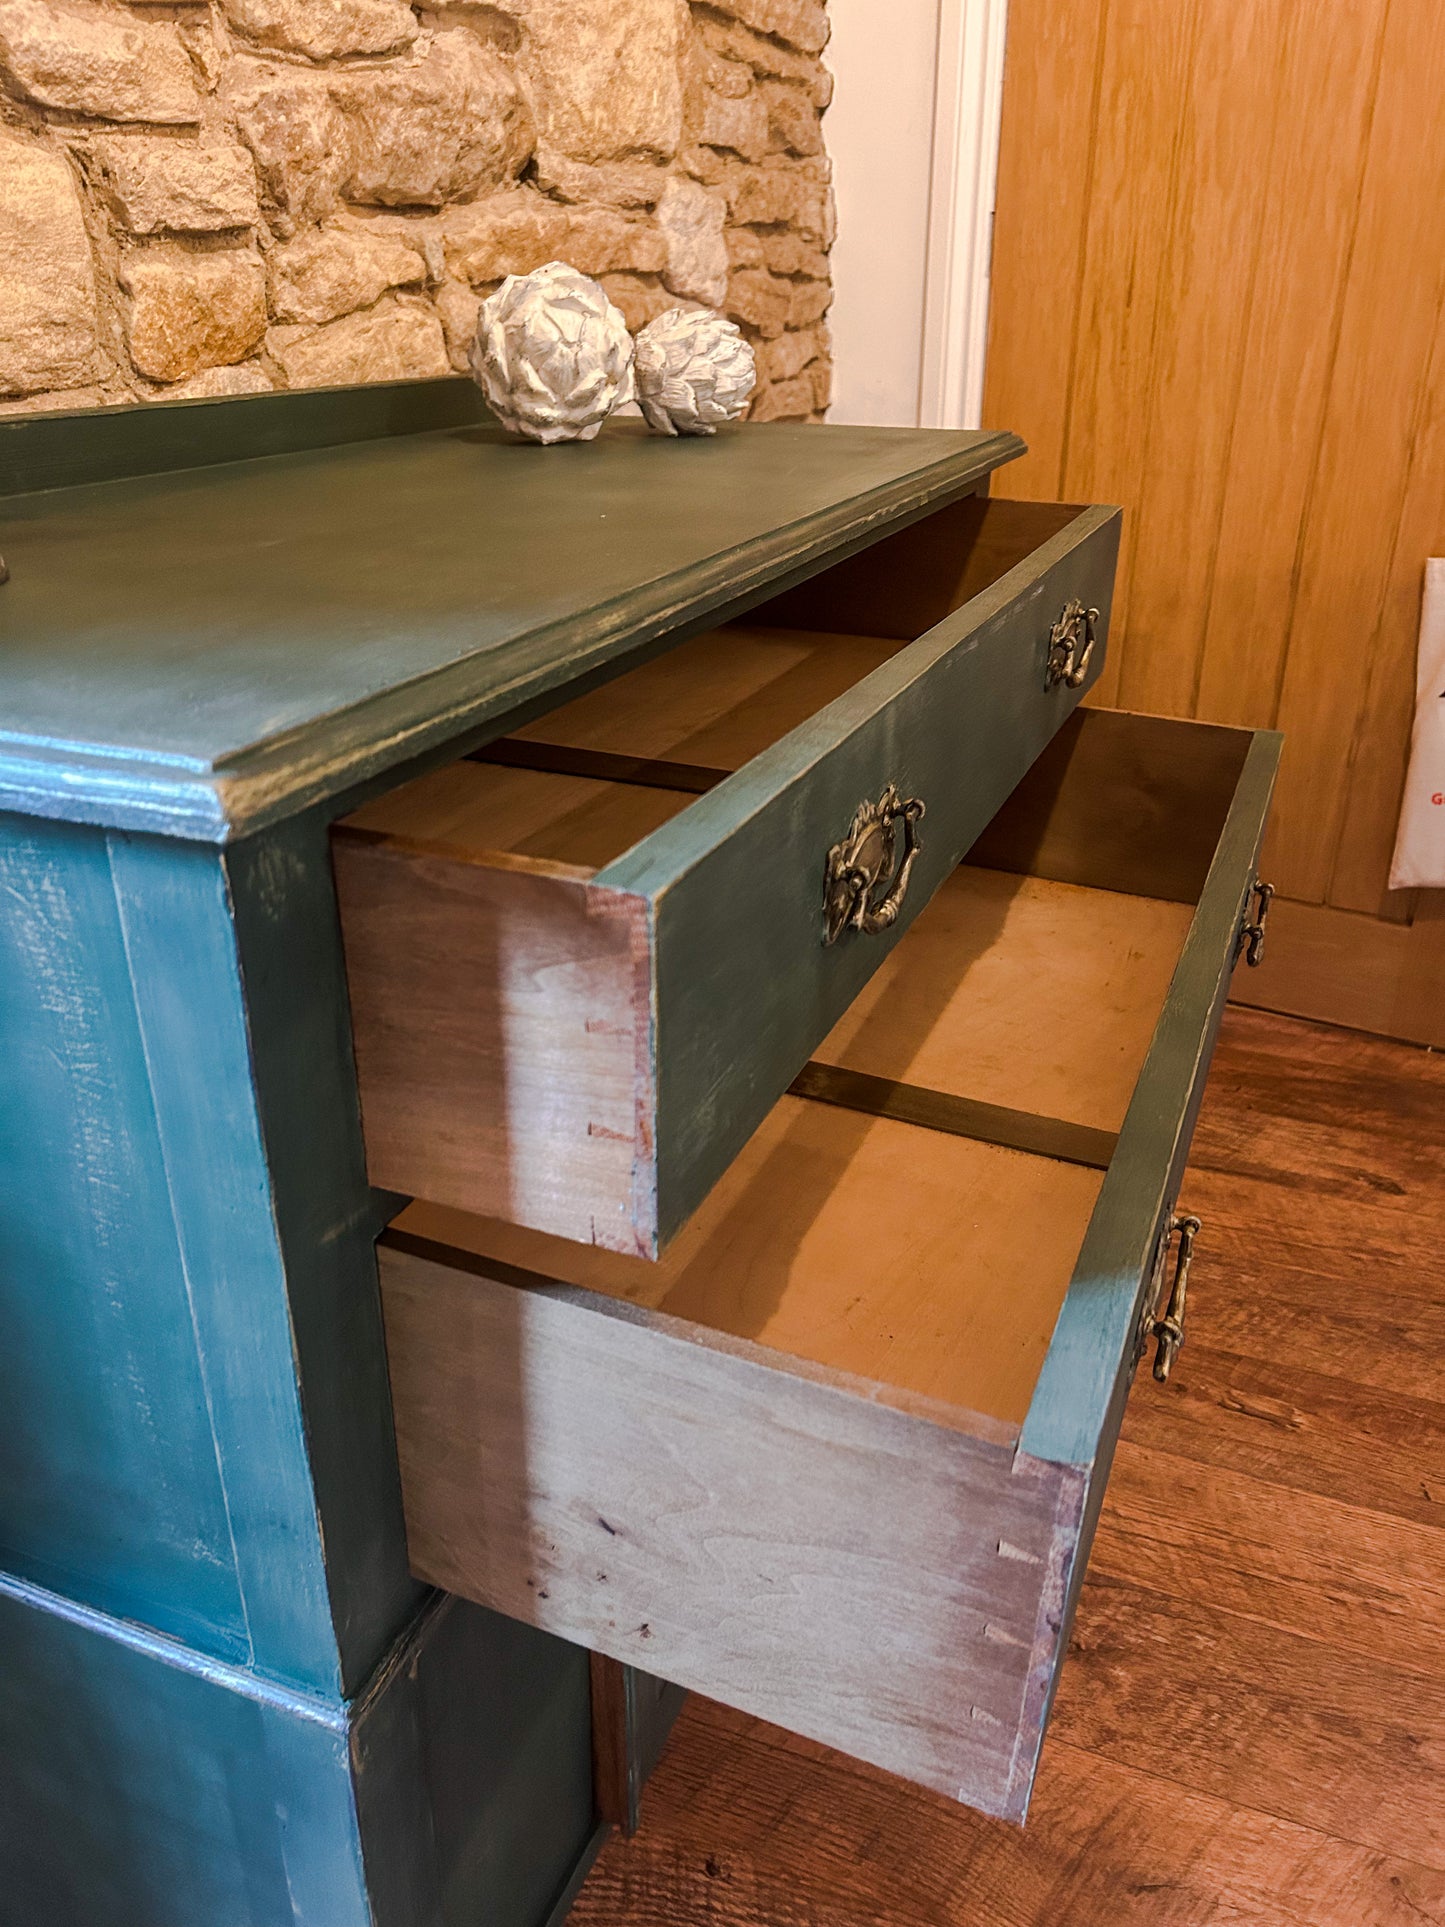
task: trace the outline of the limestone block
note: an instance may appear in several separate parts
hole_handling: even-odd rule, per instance
[[[805,372],[798,376],[760,388],[754,396],[748,412],[750,421],[768,421],[787,419],[806,419],[815,410],[815,390],[809,375]]]
[[[780,40],[806,54],[816,55],[821,52],[829,37],[829,23],[823,0],[713,0],[718,10],[757,32]]]
[[[410,45],[420,31],[414,11],[404,0],[224,0],[224,10],[232,30],[258,45],[319,59],[350,55],[382,55]]]
[[[319,328],[285,326],[272,328],[267,335],[267,352],[282,370],[289,387],[325,386],[444,376],[451,372],[442,327],[436,315],[423,307],[387,300],[370,310],[344,317]]]
[[[86,4],[84,0],[0,0],[0,64],[27,97],[43,106],[115,120],[183,125],[199,121],[201,106],[194,70],[173,23],[143,24],[120,12]]]
[[[591,203],[622,207],[647,208],[656,205],[670,177],[659,165],[646,161],[598,163],[579,162],[550,147],[539,145],[533,159],[533,170],[538,186],[557,199],[572,203]]]
[[[241,361],[256,347],[266,329],[265,270],[258,255],[241,251],[193,252],[161,247],[123,255],[118,280],[128,298],[122,311],[127,345],[135,369],[153,380],[169,382],[185,379],[204,368]]]
[[[758,91],[767,117],[770,144],[773,148],[801,157],[817,155],[824,151],[823,133],[818,110],[806,90],[795,84],[779,81],[761,83]]]
[[[230,143],[208,146],[151,136],[102,136],[89,150],[98,179],[118,219],[134,235],[164,231],[212,232],[252,226],[259,218],[255,165],[246,149]]]
[[[99,387],[89,387],[31,394],[21,398],[0,401],[0,417],[41,412],[71,411],[102,406],[115,398]]]
[[[371,305],[388,289],[425,281],[426,261],[418,251],[392,235],[339,230],[311,231],[275,249],[270,257],[272,315],[280,322],[320,324]]]
[[[456,211],[446,218],[446,258],[452,274],[476,287],[510,273],[527,274],[553,260],[562,260],[585,274],[596,276],[615,271],[661,272],[668,258],[668,240],[656,226],[606,207],[577,207],[550,202],[526,187]]]
[[[214,20],[209,10],[204,13],[189,10],[180,14],[176,22],[178,35],[197,72],[203,93],[215,94],[220,84],[225,64],[231,53],[230,42],[222,36],[219,14]],[[132,0],[132,4],[150,4],[152,0]]]
[[[739,225],[792,225],[803,237],[826,246],[835,238],[831,188],[812,162],[787,165],[760,166],[733,171],[728,181],[731,220]]]
[[[459,373],[468,373],[468,352],[476,332],[481,297],[464,283],[447,277],[434,290],[432,297],[443,327],[448,357],[453,370]]]
[[[832,97],[833,77],[816,57],[800,53],[776,40],[754,32],[735,21],[701,15],[697,16],[697,28],[704,47],[720,57],[744,64],[757,76],[794,81],[803,86],[819,110],[826,108]]]
[[[803,276],[822,279],[829,274],[829,261],[826,251],[803,240],[795,233],[787,229],[764,229],[757,234],[757,243],[763,262],[773,273],[791,276]]]
[[[796,280],[788,283],[790,290],[787,314],[787,327],[794,329],[805,328],[821,320],[831,305],[834,291],[828,282],[803,280]]]
[[[724,232],[727,211],[726,196],[681,177],[672,177],[657,207],[656,218],[666,246],[663,281],[673,294],[714,306],[722,304],[728,292],[729,254]]]
[[[324,78],[287,68],[250,69],[247,63],[235,62],[229,101],[239,134],[253,153],[266,197],[279,214],[278,230],[285,233],[323,218],[336,208],[341,183],[352,165],[350,126],[331,98]]]
[[[753,328],[766,339],[781,334],[788,324],[792,295],[792,283],[775,277],[760,269],[743,269],[734,272],[729,280],[726,302],[727,313]]]
[[[760,346],[758,353],[759,379],[765,382],[787,380],[798,374],[818,357],[827,355],[829,347],[827,329],[816,325],[810,329],[790,330]]]
[[[517,177],[535,145],[531,113],[506,62],[463,29],[438,32],[424,54],[382,67],[339,74],[332,83],[332,95],[351,127],[351,164],[342,184],[346,198],[364,203],[435,206],[465,200]]]
[[[628,327],[634,334],[676,305],[675,298],[658,277],[621,272],[602,274],[598,277],[609,298],[622,312]]]
[[[766,265],[762,236],[750,228],[729,226],[725,230],[725,242],[730,270],[743,268],[762,267]]]
[[[740,98],[748,94],[754,83],[753,73],[746,64],[717,52],[699,40],[697,60],[697,73],[701,85],[729,97]]]
[[[445,5],[428,10],[465,25],[469,31],[501,53],[511,56],[518,52],[525,37],[520,16],[526,0],[445,0]]]
[[[223,397],[272,391],[274,383],[259,362],[253,360],[232,366],[210,368],[197,375],[166,389],[161,400]]]
[[[737,157],[724,150],[717,149],[698,143],[689,142],[679,151],[679,161],[684,171],[692,178],[706,185],[727,187],[743,166]]]
[[[682,101],[681,59],[688,25],[685,0],[501,0],[504,10],[518,17],[526,29],[519,58],[532,82],[537,99],[539,141],[578,160],[597,163],[646,156],[665,162],[675,154],[681,137]]]
[[[771,142],[770,120],[767,104],[759,89],[753,89],[741,97],[727,95],[705,88],[699,99],[695,138],[702,144],[731,151],[746,160],[757,160],[768,152]]]
[[[96,298],[91,253],[74,178],[64,156],[42,142],[0,132],[0,393],[14,395],[76,386],[90,378],[97,341]]]

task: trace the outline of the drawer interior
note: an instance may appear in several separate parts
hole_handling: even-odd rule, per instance
[[[875,545],[735,622],[704,632],[540,718],[504,739],[365,805],[348,819],[349,827],[427,842],[475,862],[499,855],[540,871],[559,865],[573,876],[592,876],[857,684],[948,614],[987,589],[1084,511],[1074,506],[970,497]]]
[[[1279,740],[1202,725],[1081,709],[1061,729],[1004,808],[865,983],[674,1242],[654,1265],[418,1199],[382,1235],[380,1270],[411,1566],[424,1579],[995,1813],[1022,1820],[1135,1359],[1142,1310],[1152,1307],[1190,1131],[1250,892]]]
[[[1158,758],[1172,727],[1149,719],[1081,711],[967,863],[951,876],[661,1260],[651,1263],[418,1201],[396,1223],[400,1231],[671,1316],[1009,1426],[1022,1427],[1064,1295],[1176,967],[1240,768],[1239,734],[1221,731],[1211,770],[1196,755]],[[1152,759],[1151,788],[1137,782]]]
[[[1014,1425],[1020,1426],[1101,1185],[1103,1170],[1190,921],[1186,906],[967,867],[955,872],[879,975],[885,978],[829,1037],[814,1063],[859,1077],[829,1081],[811,1069],[801,1082],[818,1096],[786,1095],[665,1255],[654,1263],[418,1203],[397,1220],[400,1229]],[[1064,1156],[1022,1150],[972,1133],[1006,1128],[991,1112],[1026,1105],[1095,1129],[1059,1139]],[[934,1127],[876,1113],[872,1080],[974,1102]]]
[[[968,500],[843,562],[735,624],[702,634],[582,695],[521,731],[378,798],[333,827],[332,839],[369,1174],[378,1186],[647,1257],[667,1246],[1079,699],[1079,686],[1048,680],[1050,633],[1067,607],[1097,606],[1103,642],[1118,533],[1118,511]],[[893,794],[928,819],[887,921],[869,937],[829,926],[829,864],[866,808]]]

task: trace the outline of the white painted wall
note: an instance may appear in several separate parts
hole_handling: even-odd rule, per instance
[[[835,77],[835,92],[824,122],[838,208],[838,233],[832,252],[835,298],[829,317],[833,340],[834,382],[829,421],[914,426],[918,419],[929,224],[939,0],[828,0],[832,35],[824,58]]]
[[[828,419],[838,422],[961,427],[977,425],[981,403],[1007,0],[830,0],[831,37],[826,58],[836,77],[835,97],[824,122],[838,205],[838,233],[833,252],[834,393]]]

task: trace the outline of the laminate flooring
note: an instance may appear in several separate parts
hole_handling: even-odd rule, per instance
[[[1228,1012],[1180,1203],[1205,1220],[1191,1282],[1188,1341],[1168,1387],[1142,1372],[1133,1392],[1026,1829],[988,1820],[718,1705],[691,1698],[645,1795],[640,1833],[606,1845],[570,1915],[570,1927],[1237,1927],[1356,1927],[1445,1923],[1445,1055],[1263,1013]]]

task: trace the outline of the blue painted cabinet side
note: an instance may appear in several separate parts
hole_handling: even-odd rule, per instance
[[[369,1891],[378,1927],[468,1927],[481,1917],[505,1927],[538,1927],[593,1831],[589,1668],[585,1652],[496,1614],[456,1601],[427,1602],[408,1572],[373,1239],[397,1201],[367,1188],[351,1046],[349,1013],[326,818],[313,813],[229,846],[224,856],[249,1030],[257,1114],[265,1148],[277,1238],[285,1270],[298,1381],[344,1691],[361,1695],[354,1713],[353,1758]]]
[[[0,1410],[0,1567],[90,1605],[205,1646],[222,1658],[245,1659],[250,1643],[187,1273],[152,1092],[147,1042],[132,992],[130,956],[104,832],[22,818],[0,817],[0,1061],[5,1067],[4,1103],[0,1105]]]
[[[297,1692],[3,1578],[0,1585],[0,1927],[369,1927],[545,1927],[596,1839],[588,1739],[577,1718],[586,1696],[587,1655],[542,1633],[461,1602],[434,1596],[357,1703]]]
[[[353,1747],[358,1802],[375,1927],[477,1927],[542,1927],[595,1833],[585,1651],[467,1602],[439,1596],[395,1656],[383,1687],[358,1710]]]
[[[478,1609],[430,1601],[406,1571],[372,1240],[387,1203],[365,1185],[325,828],[304,820],[228,850],[13,817],[0,819],[0,1049],[9,1074],[1,1117],[0,1384],[9,1417],[0,1444],[0,1927],[46,1919],[69,1927],[461,1927],[539,1927],[593,1834],[587,1658],[576,1649]]]
[[[423,1593],[408,1571],[374,1249],[375,1235],[394,1205],[367,1185],[358,1111],[345,978],[325,823],[311,815],[230,846],[224,857],[246,1013],[255,1103],[267,1176],[271,1230],[284,1277],[312,1487],[325,1544],[326,1578],[343,1692],[357,1692],[419,1604]]]
[[[107,1635],[104,1629],[0,1592],[0,1736],[5,1786],[0,1801],[0,1927],[343,1927],[370,1927],[345,1718],[322,1704],[306,1711],[249,1697],[198,1670],[162,1663],[143,1647]]]

